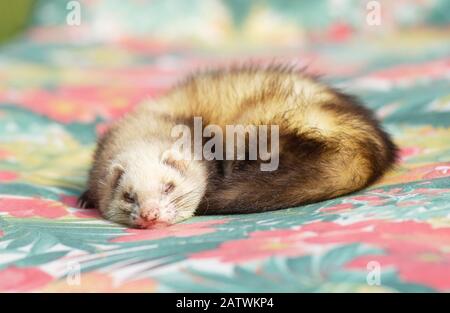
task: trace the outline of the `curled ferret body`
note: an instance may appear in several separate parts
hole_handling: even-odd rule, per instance
[[[328,199],[360,190],[375,181],[395,163],[397,149],[388,134],[384,132],[370,110],[361,105],[357,99],[336,90],[303,73],[282,67],[272,66],[264,68],[249,66],[224,70],[212,71],[191,76],[158,100],[143,103],[122,119],[115,123],[99,141],[94,157],[94,162],[89,176],[88,189],[80,199],[82,203],[99,209],[105,218],[134,227],[150,227],[157,224],[172,224],[188,218],[195,214],[219,214],[260,212],[285,208]],[[276,125],[279,129],[279,157],[277,170],[272,171],[260,171],[261,160],[200,160],[180,158],[172,148],[175,140],[171,134],[174,126],[182,124],[192,127],[194,117],[202,117],[204,127],[214,123],[226,133],[226,125]]]

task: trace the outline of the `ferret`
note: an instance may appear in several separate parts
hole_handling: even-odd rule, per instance
[[[145,101],[111,127],[98,142],[88,180],[88,188],[79,199],[81,206],[98,208],[106,219],[133,227],[146,228],[177,223],[197,214],[217,214],[250,213],[288,208],[341,196],[364,188],[375,181],[396,162],[397,148],[387,133],[383,130],[371,111],[363,106],[359,100],[321,82],[317,77],[283,66],[272,65],[267,67],[247,66],[207,71],[190,76],[157,100]],[[204,125],[214,124],[225,130],[226,125],[277,125],[279,129],[279,165],[275,171],[260,171],[261,160],[207,160],[183,158],[172,148],[176,139],[172,137],[173,127],[181,124],[193,128],[193,117],[201,117]]]

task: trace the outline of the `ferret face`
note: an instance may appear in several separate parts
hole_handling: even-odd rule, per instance
[[[134,152],[117,160],[112,164],[107,182],[111,187],[108,198],[99,207],[106,219],[138,228],[148,228],[176,223],[186,219],[193,215],[205,192],[206,186],[206,171],[201,164],[196,161],[178,160],[170,149],[158,157]]]

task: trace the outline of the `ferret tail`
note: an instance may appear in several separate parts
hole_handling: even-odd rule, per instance
[[[260,162],[250,161],[233,161],[231,173],[221,180],[212,184],[206,195],[207,200],[199,207],[199,214],[210,214],[251,213],[291,207],[324,200],[347,194],[364,188],[378,179],[396,162],[397,148],[389,136],[372,116],[371,112],[361,107],[355,107],[351,114],[351,120],[337,124],[335,131],[321,132],[313,128],[303,128],[301,132],[292,131],[292,129],[280,129],[280,142],[279,165],[276,170],[265,172],[260,170]],[[339,108],[330,108],[338,111]]]

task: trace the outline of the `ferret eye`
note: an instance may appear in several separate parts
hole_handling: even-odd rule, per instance
[[[170,182],[171,183],[166,183],[164,186],[164,193],[167,194],[173,191],[175,187],[174,183]]]
[[[130,193],[126,192],[123,195],[123,199],[127,202],[132,204],[135,203],[135,199]]]

